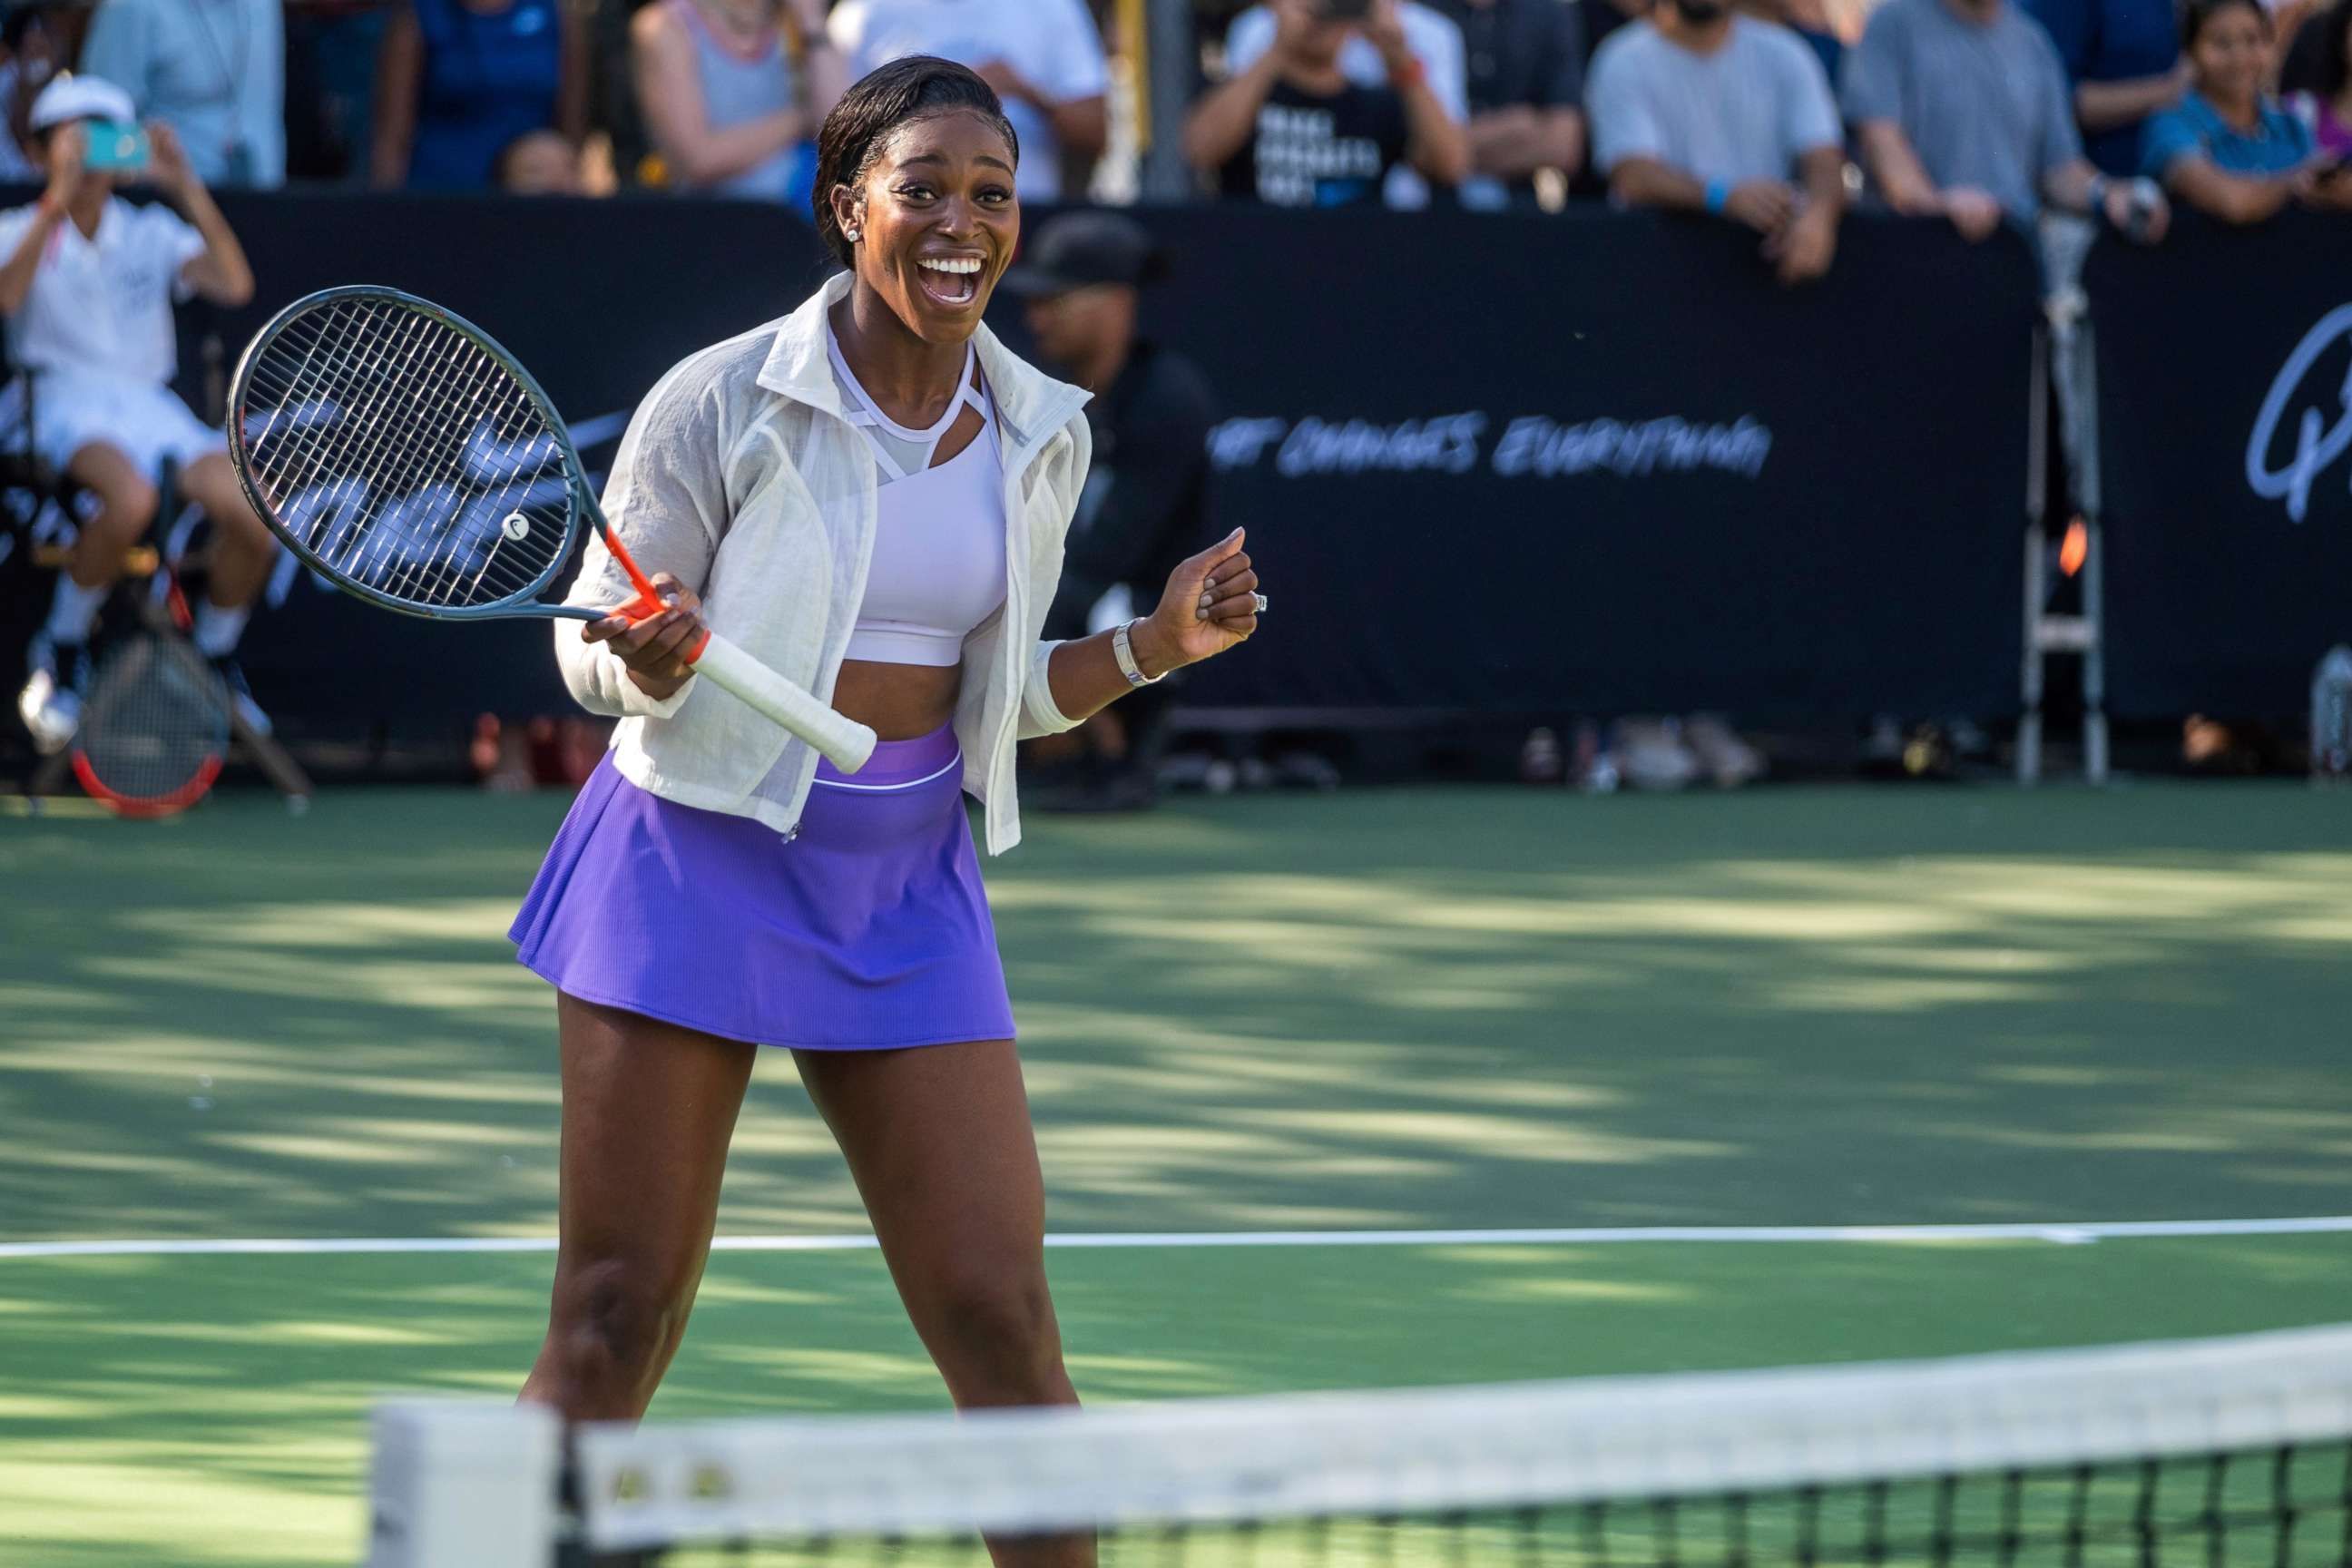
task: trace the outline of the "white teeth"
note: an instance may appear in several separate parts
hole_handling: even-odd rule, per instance
[[[924,258],[918,264],[926,268],[956,275],[975,275],[982,269],[982,262],[976,258]]]

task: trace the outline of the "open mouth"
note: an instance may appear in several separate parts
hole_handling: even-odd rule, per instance
[[[950,309],[966,307],[977,300],[983,263],[977,257],[936,257],[919,259],[916,270],[920,289],[936,304]]]

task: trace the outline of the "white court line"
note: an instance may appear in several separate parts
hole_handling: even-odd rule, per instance
[[[1075,1249],[1254,1247],[1600,1245],[1664,1242],[1742,1244],[1907,1243],[2012,1240],[2072,1245],[2131,1238],[2352,1234],[2352,1215],[2238,1219],[1804,1226],[1701,1226],[1049,1234],[1047,1247]],[[77,1257],[553,1253],[553,1237],[435,1238],[134,1239],[0,1243],[0,1260]],[[871,1235],[720,1237],[711,1244],[717,1252],[817,1252],[872,1250],[878,1245]]]

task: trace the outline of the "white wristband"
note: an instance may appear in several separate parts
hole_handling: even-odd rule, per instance
[[[1146,686],[1165,679],[1166,671],[1156,677],[1147,677],[1141,671],[1133,656],[1130,637],[1132,626],[1137,620],[1122,624],[1114,630],[1112,647],[1118,668],[1132,688]]]

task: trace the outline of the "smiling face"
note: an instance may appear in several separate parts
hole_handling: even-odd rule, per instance
[[[2189,50],[2200,91],[2218,105],[2239,108],[2259,100],[2268,68],[2270,34],[2265,17],[2256,5],[2246,4],[2227,5],[2204,21]]]
[[[1014,185],[1014,153],[996,127],[978,112],[951,110],[908,122],[890,134],[860,186],[835,188],[835,209],[845,232],[856,236],[856,274],[917,337],[933,343],[961,342],[978,327],[993,289],[1014,256],[1021,220]]]

